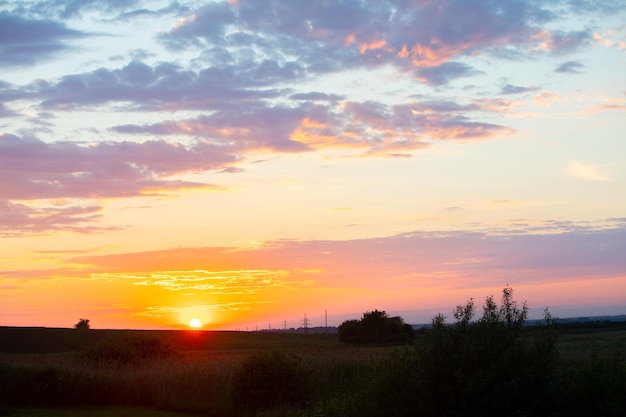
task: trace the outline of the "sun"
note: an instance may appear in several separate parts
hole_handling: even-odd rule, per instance
[[[196,329],[200,328],[202,326],[202,322],[197,318],[192,318],[189,322],[189,327]]]

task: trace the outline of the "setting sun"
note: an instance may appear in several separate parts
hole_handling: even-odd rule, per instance
[[[200,328],[202,326],[202,322],[197,318],[194,318],[189,321],[189,327],[196,329]]]

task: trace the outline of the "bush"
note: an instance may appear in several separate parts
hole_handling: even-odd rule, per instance
[[[457,306],[453,312],[456,322],[452,325],[446,325],[444,315],[433,317],[432,327],[421,339],[416,348],[392,362],[373,393],[382,392],[373,405],[373,415],[411,416],[416,415],[443,416],[526,415],[543,415],[547,413],[546,404],[550,396],[550,384],[555,356],[555,334],[547,327],[545,332],[536,331],[531,334],[522,334],[522,327],[527,316],[527,307],[524,303],[520,306],[513,300],[511,287],[503,290],[502,301],[499,307],[490,296],[485,301],[482,318],[474,322],[475,307],[472,299],[465,305]]]
[[[265,409],[278,406],[303,406],[310,396],[310,388],[308,384],[308,373],[296,356],[287,354],[280,350],[258,352],[252,355],[243,362],[235,372],[232,391],[233,399],[236,403],[255,410]]]

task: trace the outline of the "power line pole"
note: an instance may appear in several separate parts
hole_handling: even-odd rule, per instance
[[[303,321],[304,333],[307,334],[308,334],[309,321],[306,314],[305,312]]]

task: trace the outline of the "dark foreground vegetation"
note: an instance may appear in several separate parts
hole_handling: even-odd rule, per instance
[[[561,327],[546,310],[544,325],[525,326],[527,307],[514,301],[511,288],[505,288],[499,303],[489,296],[477,315],[474,300],[454,309],[451,324],[441,314],[433,318],[432,327],[417,332],[415,340],[405,345],[398,345],[405,337],[399,337],[391,344],[348,344],[339,342],[336,335],[189,331],[167,332],[0,328],[0,415],[28,407],[43,407],[55,411],[58,407],[135,406],[207,416],[479,416],[626,416],[626,324],[592,323],[588,333],[578,324]]]

